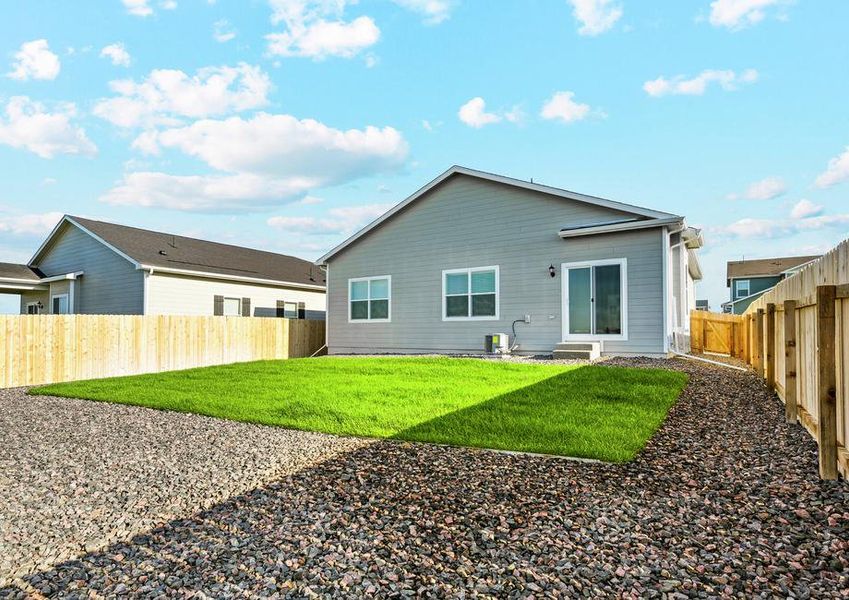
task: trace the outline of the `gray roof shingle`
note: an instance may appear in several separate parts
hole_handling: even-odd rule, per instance
[[[99,221],[73,216],[68,217],[139,263],[155,267],[198,271],[219,275],[256,278],[273,281],[318,286],[326,286],[325,273],[311,262],[296,257],[248,248]]]
[[[24,264],[6,263],[0,262],[0,278],[27,280],[28,281],[38,282],[43,275],[36,269],[34,269]]]

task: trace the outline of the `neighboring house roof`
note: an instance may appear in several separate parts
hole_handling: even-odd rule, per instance
[[[730,280],[735,278],[777,276],[788,270],[796,268],[819,258],[821,256],[797,256],[795,257],[783,257],[737,261],[729,261],[727,264],[727,280],[729,286]]]
[[[745,297],[739,298],[734,300],[730,300],[722,303],[721,306],[732,306],[738,303],[749,301],[753,301],[767,292],[773,289],[776,286],[773,286],[757,292],[756,292]]]
[[[207,276],[238,280],[257,280],[311,287],[325,288],[325,274],[312,263],[296,257],[237,246],[66,215],[31,259],[30,266],[37,266],[39,260],[62,225],[68,223],[79,228],[140,268],[190,275]]]
[[[0,263],[0,279],[27,281],[38,282],[44,275],[36,269],[31,268],[29,265],[9,263]]]
[[[451,177],[457,175],[462,175],[533,191],[633,214],[643,219],[679,220],[683,218],[676,215],[597,197],[582,194],[558,188],[521,180],[455,165],[390,209],[377,219],[334,248],[318,260],[318,265],[323,263],[403,210]],[[634,228],[633,224],[628,223],[624,228]],[[607,223],[608,226],[620,224]]]

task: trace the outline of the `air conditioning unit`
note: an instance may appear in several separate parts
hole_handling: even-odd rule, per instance
[[[509,335],[502,333],[495,333],[485,336],[485,352],[493,354],[509,354]]]

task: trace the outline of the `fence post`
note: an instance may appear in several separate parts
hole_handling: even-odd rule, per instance
[[[787,423],[797,423],[797,396],[796,381],[797,377],[796,368],[796,322],[795,318],[796,306],[796,300],[784,300],[784,307],[785,362],[784,384],[785,414]]]
[[[817,345],[818,391],[818,425],[819,467],[821,479],[837,479],[837,454],[836,435],[837,431],[836,408],[835,332],[835,311],[836,289],[834,285],[817,286]]]
[[[764,364],[764,342],[763,338],[764,316],[764,309],[760,308],[756,311],[755,326],[755,343],[757,368],[757,372],[760,378],[764,378],[765,373]]]
[[[767,334],[766,343],[766,372],[767,384],[770,389],[774,391],[776,382],[775,371],[775,317],[776,307],[774,303],[767,303],[766,316],[766,330]]]

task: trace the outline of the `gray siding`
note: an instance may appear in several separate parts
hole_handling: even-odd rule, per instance
[[[142,314],[144,301],[143,274],[128,261],[74,226],[65,224],[43,256],[37,266],[48,277],[83,270],[84,274],[75,284],[74,312],[85,314]]]
[[[44,307],[42,312],[48,312],[49,304],[49,293],[46,291],[26,291],[21,293],[20,298],[20,314],[26,314],[28,303],[41,302]]]
[[[561,227],[600,222],[625,215],[617,211],[463,176],[455,176],[329,261],[328,288],[328,337],[330,353],[399,352],[481,352],[485,333],[509,332],[512,321],[530,313],[532,324],[516,324],[521,353],[550,352],[562,338],[561,263],[612,258],[626,258],[628,278],[628,341],[605,341],[604,348],[607,353],[659,354],[663,352],[663,239],[660,228],[563,240],[557,234]],[[442,322],[442,269],[500,265],[500,321]],[[391,323],[348,323],[348,278],[392,275]],[[556,279],[548,275],[550,263],[558,269]]]

